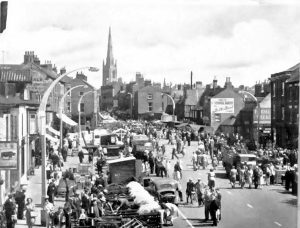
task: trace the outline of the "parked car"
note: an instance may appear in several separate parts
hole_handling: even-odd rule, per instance
[[[158,177],[158,178],[151,177],[147,177],[143,179],[143,184],[146,190],[151,194],[153,193],[156,198],[157,196],[158,201],[161,202],[168,203],[166,202],[172,203],[176,205],[178,205],[179,201],[180,201],[179,194],[178,189],[179,191],[179,185],[178,181],[175,180],[170,178],[162,178]]]
[[[7,151],[5,152],[1,152],[1,158],[7,158],[11,159],[12,157],[16,155],[16,153],[12,151]]]

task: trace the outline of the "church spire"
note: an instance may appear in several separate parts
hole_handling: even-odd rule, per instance
[[[107,54],[107,58],[106,63],[111,65],[114,64],[113,54],[112,49],[112,44],[111,31],[111,27],[109,27],[109,32],[108,43]]]

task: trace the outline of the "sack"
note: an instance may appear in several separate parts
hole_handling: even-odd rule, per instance
[[[16,216],[15,214],[11,216],[12,221],[13,223],[17,223],[17,214]]]

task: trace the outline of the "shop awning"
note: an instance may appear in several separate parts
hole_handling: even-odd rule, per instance
[[[58,143],[56,142],[60,141],[56,138],[55,138],[48,134],[46,134],[46,138],[52,142]]]
[[[52,126],[47,125],[46,128],[52,133],[58,136],[60,136],[60,132],[51,127]]]
[[[79,125],[77,123],[64,114],[62,114],[62,121],[66,123],[67,124],[72,125],[70,126],[74,126]],[[58,118],[60,118],[59,114],[56,114]]]

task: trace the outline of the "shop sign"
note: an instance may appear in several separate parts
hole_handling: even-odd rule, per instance
[[[258,122],[258,114],[259,116],[259,123],[262,124],[271,124],[271,108],[260,108],[260,112],[258,112],[258,108],[255,108],[254,112],[253,121],[256,125]]]
[[[219,113],[217,114],[224,113],[234,113],[234,98],[212,98],[211,101],[211,114],[214,114]]]
[[[17,142],[5,141],[1,141],[0,144],[0,170],[3,169],[17,169],[18,153],[18,144]]]

